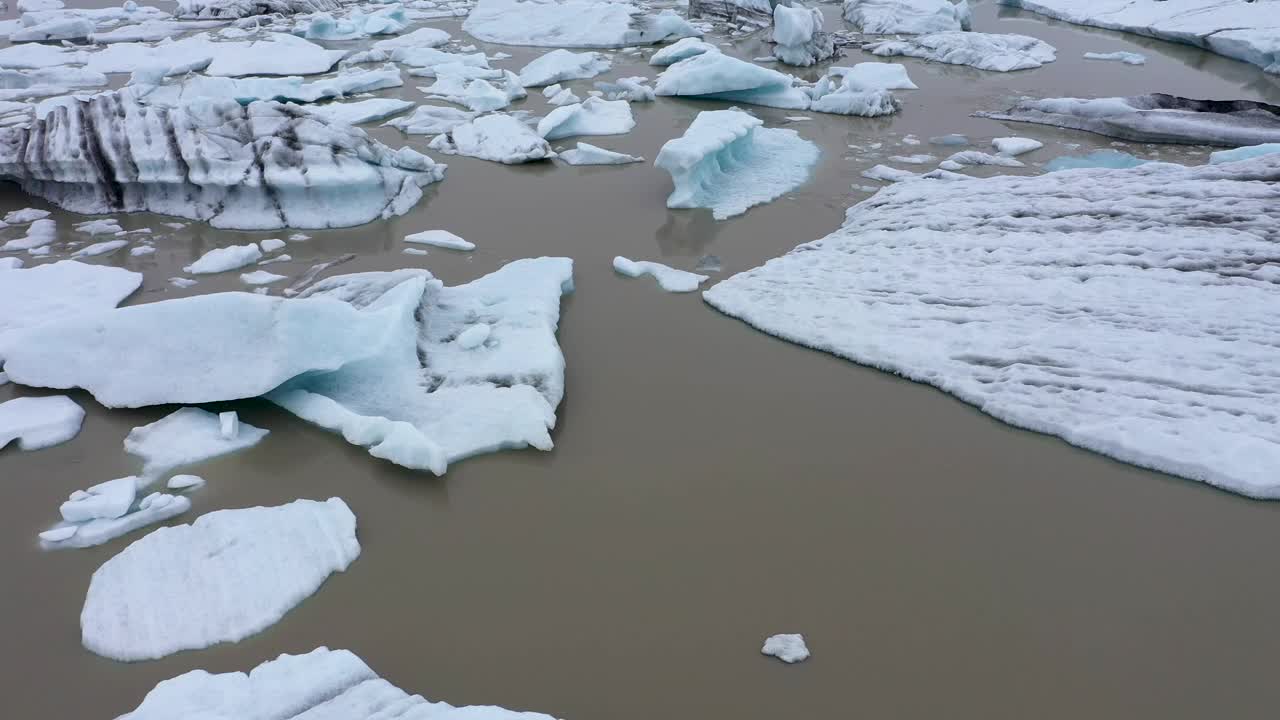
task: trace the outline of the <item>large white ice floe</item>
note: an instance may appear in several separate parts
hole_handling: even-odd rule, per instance
[[[422,196],[421,186],[443,179],[445,167],[406,147],[395,152],[351,126],[326,123],[299,109],[272,102],[255,102],[245,106],[231,100],[198,99],[175,108],[147,107],[125,92],[99,94],[89,99],[65,98],[48,101],[48,112],[27,128],[0,128],[0,177],[17,181],[26,191],[73,211],[90,214],[147,211],[209,221],[215,227],[242,229],[349,227],[407,212]]]
[[[718,52],[696,55],[671,65],[659,77],[655,86],[656,94],[662,96],[680,96],[754,104],[789,109],[809,109],[809,95],[795,85],[795,77]]]
[[[922,34],[969,30],[972,21],[970,9],[966,1],[954,4],[947,0],[843,0],[843,17],[865,34]]]
[[[612,67],[612,63],[598,52],[589,52],[575,53],[562,49],[557,49],[540,56],[523,67],[518,74],[520,83],[523,87],[539,87],[570,80],[591,78],[608,71]]]
[[[794,6],[779,4],[774,9],[773,39],[775,43],[773,55],[783,63],[798,66],[810,66],[835,56],[837,52],[833,38],[823,30],[824,17],[820,9],[806,7],[797,2]]]
[[[385,125],[395,127],[408,134],[434,135],[447,132],[460,125],[468,122],[476,117],[476,113],[469,112],[447,107],[420,105],[409,115],[388,121]]]
[[[1235,163],[1194,167],[1152,162],[1129,170],[1075,170],[1030,177],[1001,177],[952,183],[923,180],[891,186],[849,210],[843,229],[712,287],[704,296],[711,305],[770,334],[939,387],[1013,425],[1048,433],[1097,452],[1255,497],[1280,497],[1280,426],[1273,411],[1280,396],[1273,363],[1280,331],[1273,319],[1280,307],[1273,248],[1280,239],[1280,156],[1271,155]]]
[[[540,120],[537,127],[538,134],[549,141],[572,136],[625,134],[636,126],[629,103],[624,100],[609,101],[590,96],[585,102],[557,107]]]
[[[213,274],[237,269],[256,262],[261,259],[263,255],[257,243],[249,243],[245,245],[216,248],[205,253],[193,263],[183,268],[185,272],[193,274]]]
[[[493,113],[455,126],[434,138],[429,145],[431,149],[448,154],[459,154],[506,164],[517,164],[553,158],[556,154],[544,138],[515,116],[502,113]]]
[[[717,221],[740,214],[751,207],[768,202],[799,186],[808,178],[819,155],[818,146],[800,137],[794,130],[761,127],[763,122],[739,109],[700,112],[681,137],[668,141],[661,149],[654,163],[672,176],[674,190],[667,200],[668,208],[709,208]]]
[[[651,55],[648,61],[650,65],[659,66],[667,66],[694,56],[710,52],[719,53],[721,49],[696,37],[687,37],[662,48]]]
[[[87,54],[74,64],[83,64],[90,70],[106,73],[131,73],[145,70],[173,75],[202,69],[207,75],[233,77],[252,75],[306,75],[327,72],[345,55],[346,51],[325,49],[302,38],[282,33],[270,33],[254,40],[214,41],[207,32],[153,45],[141,43],[114,43],[97,52]]]
[[[1157,2],[1135,2],[1131,0],[999,0],[1003,3],[1073,23],[1129,32],[1174,42],[1191,44],[1219,54],[1256,65],[1271,73],[1280,73],[1280,13],[1272,0],[1164,0]]]
[[[281,506],[216,511],[199,517],[192,524],[161,528],[143,537],[103,564],[92,577],[81,616],[82,642],[87,649],[102,656],[125,661],[156,659],[184,650],[204,648],[222,642],[234,642],[268,628],[317,590],[330,574],[343,571],[360,555],[355,516],[341,499],[332,498],[324,502],[301,500]]]
[[[282,655],[247,672],[213,674],[199,669],[159,683],[137,708],[117,720],[175,720],[179,718],[212,720],[555,720],[542,713],[513,711],[494,706],[467,706],[456,708],[442,701],[432,701],[409,694],[380,677],[351,651],[320,648],[303,655]]]
[[[338,0],[178,0],[175,16],[180,18],[203,19],[238,19],[252,16],[273,14],[290,15],[303,13],[330,12],[339,10],[341,6]]]
[[[28,268],[0,269],[0,349],[7,335],[28,328],[113,308],[142,285],[143,274],[121,268],[86,264],[70,260]],[[0,350],[0,364],[5,357]]]
[[[761,650],[762,654],[773,656],[789,664],[802,661],[809,658],[810,654],[802,634],[777,634],[766,638]]]
[[[67,396],[58,395],[41,397],[19,397],[0,403],[0,450],[15,440],[19,449],[27,451],[42,449],[63,443],[73,438],[78,434],[85,414],[82,408]]]
[[[404,85],[400,71],[393,64],[372,70],[345,70],[332,77],[308,82],[300,76],[235,78],[190,75],[181,82],[164,85],[137,83],[128,90],[146,105],[175,107],[201,99],[231,99],[243,104],[261,100],[308,103]],[[376,98],[383,102],[390,102],[390,98]]]
[[[1250,101],[1195,100],[1164,94],[1150,94],[1137,96],[1090,99],[1058,98],[1024,101],[1003,112],[980,112],[975,115],[1000,120],[1026,122],[1080,130],[1142,143],[1174,143],[1234,146],[1280,142],[1280,106]]]
[[[1056,59],[1056,51],[1054,47],[1038,39],[1022,35],[967,32],[944,32],[879,42],[865,46],[864,50],[879,56],[908,56],[942,63],[971,66],[983,70],[1005,72],[1037,68]]]
[[[409,468],[444,473],[448,464],[477,454],[529,446],[548,451],[553,445],[549,434],[564,388],[564,358],[555,340],[561,294],[572,290],[572,262],[564,257],[519,260],[468,284],[447,288],[425,271],[408,270],[340,276],[321,281],[300,296],[310,299],[325,297],[345,300],[363,308],[396,311],[400,316],[400,335],[379,354],[332,373],[301,376],[266,397],[304,419],[341,434],[350,442],[367,447],[372,455]],[[479,346],[464,341],[463,334],[480,324],[488,326],[487,336]]]
[[[143,460],[143,476],[152,481],[171,470],[196,464],[217,457],[252,447],[265,438],[269,431],[238,421],[234,423],[231,431],[224,434],[220,416],[198,408],[184,407],[150,424],[133,428],[123,442],[127,453]]]
[[[579,142],[576,147],[559,153],[558,159],[570,165],[616,165],[642,162],[644,158],[608,150],[588,143]]]
[[[597,0],[479,0],[462,25],[464,31],[483,41],[503,44],[571,48],[599,47],[612,48],[658,43],[667,40],[700,35],[686,20],[669,9],[652,15],[635,4]]]
[[[708,279],[708,276],[677,269],[660,263],[648,261],[635,261],[618,255],[613,260],[612,264],[615,272],[628,277],[635,278],[648,274],[653,277],[662,289],[668,292],[686,293],[696,291],[700,284]]]

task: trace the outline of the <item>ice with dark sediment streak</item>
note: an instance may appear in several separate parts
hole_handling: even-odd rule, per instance
[[[713,306],[772,335],[936,386],[1015,426],[1043,432],[1115,458],[1258,498],[1280,498],[1280,423],[1274,410],[1280,400],[1275,348],[1280,345],[1280,272],[1273,261],[1280,236],[1280,155],[1267,155],[1239,162],[1195,167],[1153,162],[1131,169],[1070,170],[1033,177],[1008,176],[951,183],[922,179],[889,187],[850,209],[841,230],[710,288],[703,297]]]
[[[1241,146],[1280,142],[1280,106],[1245,100],[1199,100],[1158,93],[1144,95],[1092,99],[1070,98],[1054,98],[1024,101],[1003,112],[977,112],[976,116],[999,120],[1025,122],[1081,130],[1136,142],[1198,144],[1221,146]]]
[[[658,43],[664,41],[700,35],[686,20],[671,10],[650,14],[638,5],[625,2],[609,2],[593,0],[479,0],[462,25],[464,31],[483,41],[502,44],[567,48],[614,48]]]
[[[778,3],[768,0],[688,0],[689,18],[710,18],[726,22],[738,27],[757,28],[768,28],[773,20],[774,6]]]
[[[145,211],[207,221],[215,227],[238,229],[317,228],[351,226],[406,213],[422,196],[421,186],[443,179],[445,167],[406,147],[396,151],[369,138],[361,129],[326,122],[292,106],[273,102],[253,102],[244,107],[233,100],[197,98],[178,107],[149,107],[128,92],[120,91],[83,98],[68,97],[45,101],[30,127],[0,128],[0,178],[16,181],[25,191],[72,211],[90,214]]]

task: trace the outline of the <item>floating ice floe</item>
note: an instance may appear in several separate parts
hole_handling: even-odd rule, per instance
[[[342,434],[348,441],[369,448],[370,454],[412,469],[425,469],[441,475],[450,463],[481,453],[530,446],[548,451],[553,445],[549,434],[564,387],[564,359],[555,340],[561,294],[572,290],[572,262],[564,257],[514,261],[495,272],[459,287],[445,287],[425,271],[406,270],[333,277],[320,282],[299,296],[309,299],[329,298],[351,302],[365,311],[394,311],[400,317],[397,337],[374,356],[329,374],[315,373],[300,377],[266,396],[303,419]],[[477,323],[489,325],[489,334],[482,347],[463,348],[454,340]]]
[[[355,517],[342,499],[332,498],[325,502],[301,500],[281,506],[218,511],[198,517],[193,524],[158,529],[138,540],[102,565],[92,577],[81,616],[82,642],[87,649],[99,655],[123,661],[157,659],[179,651],[238,641],[271,626],[299,603],[314,593],[331,573],[344,571],[360,553]]]
[[[779,4],[774,9],[773,39],[775,43],[773,54],[780,61],[790,65],[807,67],[838,55],[832,36],[823,31],[824,17],[820,9],[807,7],[797,2],[791,6]]]
[[[250,243],[245,245],[218,248],[208,251],[192,264],[184,267],[184,271],[191,274],[213,274],[237,269],[256,262],[262,258],[262,253],[257,243]]]
[[[205,480],[199,476],[187,474],[180,474],[172,476],[166,483],[166,488],[172,490],[181,490],[192,489],[201,487],[205,484]]]
[[[40,544],[45,549],[80,548],[97,546],[146,526],[158,523],[186,512],[191,506],[189,498],[156,492],[139,499],[133,499],[125,513],[117,517],[97,517],[78,522],[65,521],[39,534]],[[132,477],[110,482],[137,481]]]
[[[255,286],[261,286],[281,281],[287,279],[287,276],[272,273],[262,270],[259,270],[240,274],[241,281],[248,285]]]
[[[225,433],[221,417],[198,408],[184,407],[151,424],[133,428],[123,442],[126,453],[140,458],[143,463],[142,474],[149,482],[174,469],[189,466],[254,446],[267,436],[269,431],[235,420],[229,432]]]
[[[424,231],[408,235],[403,240],[408,243],[422,244],[449,249],[464,251],[470,251],[475,249],[476,245],[450,232],[436,229]]]
[[[72,253],[72,257],[78,258],[83,257],[93,257],[110,253],[124,247],[128,244],[128,240],[113,240],[94,243],[79,249]]]
[[[956,152],[946,159],[950,162],[965,166],[992,166],[1016,168],[1025,166],[1022,162],[1005,155],[995,155],[974,150]]]
[[[0,128],[0,177],[17,181],[23,189],[69,210],[90,214],[147,211],[209,221],[215,227],[247,229],[343,227],[406,213],[422,196],[421,186],[443,179],[445,167],[406,147],[394,152],[351,126],[325,123],[295,108],[272,102],[255,102],[245,106],[230,100],[199,99],[174,108],[147,107],[123,93],[103,93],[87,99],[65,98],[48,101],[47,113],[28,128]]]
[[[307,75],[327,72],[345,55],[345,51],[326,49],[299,37],[282,33],[268,33],[260,39],[241,41],[214,41],[206,32],[168,42],[152,45],[137,43],[115,43],[98,52],[90,53],[70,64],[84,64],[89,70],[105,73],[118,73],[152,69],[169,76],[199,70],[213,76],[235,77],[253,75]]]
[[[1280,392],[1271,372],[1280,330],[1272,320],[1280,304],[1275,268],[1269,261],[1280,226],[1275,187],[1280,180],[1280,155],[1194,168],[1157,162],[1126,170],[1084,170],[1029,177],[1008,176],[955,183],[922,181],[888,187],[849,210],[842,230],[721,283],[703,295],[714,307],[771,334],[936,386],[1013,425],[1054,435],[1117,459],[1205,482],[1253,497],[1280,497],[1280,431],[1272,416]]]
[[[309,113],[323,118],[326,122],[353,125],[381,120],[415,106],[413,102],[391,98],[374,98],[366,100],[351,102],[335,102],[308,108]]]
[[[558,49],[549,52],[535,59],[521,69],[518,75],[520,84],[525,87],[538,87],[575,79],[585,79],[594,77],[611,69],[612,63],[599,53],[593,52],[574,53],[563,49]]]
[[[1210,154],[1209,164],[1217,164],[1239,161],[1274,153],[1280,153],[1280,143],[1268,143],[1259,145],[1248,146],[1234,149],[1214,152]]]
[[[1084,59],[1107,61],[1117,61],[1132,65],[1144,65],[1146,61],[1145,56],[1137,53],[1118,51],[1109,53],[1087,52],[1083,54]]]
[[[25,13],[21,18],[23,28],[8,35],[10,42],[40,42],[77,39],[84,40],[95,31],[96,24],[90,19],[69,14],[61,15],[42,21],[36,17],[40,13]]]
[[[719,53],[720,49],[714,45],[695,37],[684,38],[653,53],[648,60],[650,65],[659,66],[667,66],[688,58],[705,53]]]
[[[29,70],[0,70],[0,100],[8,101],[46,97],[69,93],[74,88],[100,87],[107,84],[108,79],[104,74],[80,68],[70,67],[54,67]]]
[[[991,142],[992,146],[996,149],[999,154],[1012,157],[1024,154],[1042,148],[1045,144],[1034,139],[1017,137],[1005,137],[1001,138],[994,138]]]
[[[193,21],[177,21],[166,19],[156,19],[115,27],[108,30],[97,30],[88,37],[89,42],[99,44],[156,42],[180,36],[191,31],[212,29],[225,25],[225,21],[215,20]]]
[[[136,709],[118,720],[173,720],[180,718],[255,720],[393,720],[424,720],[428,718],[486,720],[555,720],[542,713],[512,711],[493,706],[468,706],[456,708],[444,702],[426,700],[422,696],[408,694],[377,675],[359,657],[348,651],[321,647],[304,655],[282,655],[249,671],[217,674],[196,670],[159,683]]]
[[[866,179],[879,180],[892,183],[915,179],[920,176],[910,170],[904,170],[881,164],[876,165],[863,171],[859,174]]]
[[[141,274],[120,268],[86,264],[70,260],[28,268],[0,269],[0,363],[4,358],[4,339],[7,335],[24,329],[113,308],[141,286],[143,278]]]
[[[115,218],[107,218],[105,219],[91,220],[76,224],[75,229],[79,232],[91,235],[108,234],[114,234],[124,231]]]
[[[852,82],[860,89],[881,89],[885,90],[906,89],[918,89],[917,85],[910,79],[906,67],[897,63],[881,62],[862,62],[849,68],[835,67],[829,68],[827,74],[842,77],[848,82]]]
[[[955,4],[945,0],[843,0],[843,14],[845,19],[865,34],[922,34],[969,30],[972,22],[971,10],[965,0]]]
[[[286,245],[285,241],[277,238],[268,238],[257,243],[263,252],[275,252],[284,248]]]
[[[828,71],[808,92],[812,99],[809,109],[824,113],[866,117],[876,117],[892,114],[898,111],[902,104],[880,85],[887,83],[900,84],[887,77],[871,75],[865,71],[860,73],[854,68],[831,67]],[[865,63],[860,65],[877,64]]]
[[[666,40],[701,35],[688,22],[669,9],[652,15],[633,3],[589,0],[479,0],[462,25],[464,31],[483,41],[511,45],[545,46],[565,48],[614,48],[657,43]]]
[[[231,78],[191,75],[179,83],[164,85],[139,83],[129,89],[144,103],[153,106],[177,107],[201,98],[216,99],[231,99],[243,104],[261,100],[310,103],[316,101],[401,86],[403,82],[399,69],[392,65],[375,70],[346,70],[332,77],[309,82],[298,76],[275,78]],[[305,108],[308,112],[325,118],[325,111],[315,108]],[[378,102],[386,103],[402,101],[378,98]]]
[[[447,44],[451,39],[451,34],[442,29],[427,27],[423,27],[406,34],[380,40],[373,43],[372,49],[376,50],[389,51],[406,48],[435,48]]]
[[[794,663],[802,661],[809,657],[810,653],[801,634],[777,634],[766,639],[761,650],[762,654],[776,657],[786,663]]]
[[[1044,169],[1048,172],[1074,169],[1095,168],[1122,169],[1137,167],[1148,162],[1130,154],[1108,148],[1098,150],[1081,157],[1065,156],[1054,158],[1045,164]]]
[[[514,115],[495,112],[458,125],[434,138],[429,145],[431,149],[448,154],[459,154],[507,164],[516,164],[553,158],[556,154],[546,140]]]
[[[979,112],[974,115],[998,120],[1026,122],[1080,130],[1137,142],[1200,144],[1223,146],[1253,145],[1280,141],[1280,106],[1250,101],[1195,100],[1164,94],[1149,94],[1136,96],[1092,99],[1060,98],[1024,101],[1003,112]]]
[[[1179,43],[1194,45],[1219,54],[1256,65],[1271,73],[1280,73],[1280,13],[1266,1],[1242,0],[1170,0],[1163,2],[1133,2],[1129,0],[1000,0],[1002,4],[1014,6],[1073,23],[1129,32]]]
[[[38,220],[47,218],[52,214],[48,211],[31,208],[24,208],[19,210],[9,212],[4,216],[3,221],[6,225],[25,224],[32,223]]]
[[[16,439],[18,449],[26,451],[37,450],[57,445],[70,440],[78,434],[85,414],[82,408],[69,397],[60,395],[40,397],[19,397],[0,403],[0,450]]]
[[[802,89],[795,87],[796,77],[766,68],[718,52],[696,55],[671,65],[659,77],[655,86],[656,94],[662,96],[680,96],[754,104],[789,109],[809,109],[810,98]]]
[[[654,89],[644,84],[649,78],[642,76],[620,78],[612,82],[597,82],[593,84],[604,100],[624,100],[628,102],[652,102],[656,100],[656,94]]]
[[[434,135],[448,132],[459,125],[467,123],[476,117],[476,113],[469,112],[447,107],[420,105],[408,116],[391,120],[383,125],[395,127],[407,134],[421,134]]]
[[[273,14],[288,15],[305,13],[328,12],[339,10],[341,6],[338,0],[177,0],[176,17],[195,19],[238,19],[252,16]]]
[[[74,493],[60,506],[60,513],[65,521],[73,523],[85,522],[96,519],[112,519],[120,517],[127,513],[134,501],[137,489],[137,477],[129,476],[108,481]]]
[[[616,165],[642,162],[645,158],[615,152],[586,143],[578,142],[576,147],[559,153],[559,159],[567,164],[576,166],[587,165]]]
[[[935,161],[936,157],[929,154],[914,154],[916,155],[901,156],[897,155],[886,158],[891,162],[895,162],[907,164],[927,164]]]
[[[668,141],[660,150],[654,165],[667,171],[672,177],[674,188],[666,203],[669,208],[709,208],[717,221],[745,212],[750,207],[768,202],[801,185],[808,177],[819,156],[819,148],[792,130],[762,127],[763,121],[739,110],[730,110],[700,112],[682,137]]]
[[[30,43],[14,45],[0,49],[0,68],[13,69],[36,69],[67,65],[84,65],[93,54],[82,50],[59,46]]]
[[[25,250],[32,251],[38,248],[44,248],[57,239],[56,222],[50,219],[39,219],[32,222],[23,237],[10,240],[0,246],[0,252]],[[0,130],[0,138],[4,132]],[[0,147],[0,155],[4,148]]]
[[[379,35],[388,35],[402,32],[409,23],[405,9],[402,5],[394,4],[373,11],[367,14],[357,9],[353,9],[344,17],[335,17],[328,12],[315,13],[299,21],[294,25],[293,33],[310,39],[335,41],[359,39]]]
[[[555,94],[548,98],[548,104],[557,107],[579,103],[583,100],[576,95],[568,87],[560,90]]]
[[[884,41],[864,46],[864,50],[879,56],[906,56],[950,64],[965,65],[988,71],[1007,72],[1036,68],[1056,60],[1056,51],[1054,47],[1038,39],[1023,35],[964,32],[943,32],[895,40]]]
[[[773,19],[773,3],[768,0],[688,0],[689,18],[710,18],[727,23],[734,28],[749,30],[769,27]]]
[[[524,98],[527,94],[516,75],[509,71],[503,71],[503,79],[497,86],[484,79],[469,79],[463,75],[453,74],[438,74],[436,82],[431,86],[419,89],[433,99],[441,99],[464,106],[477,114],[504,109],[514,100]]]
[[[608,101],[589,96],[584,102],[556,108],[538,122],[537,133],[547,140],[555,140],[571,136],[592,135],[611,135],[624,134],[635,128],[635,122],[628,102],[624,100]]]
[[[645,261],[634,261],[618,255],[613,260],[613,267],[616,272],[627,277],[636,278],[647,274],[653,277],[662,289],[668,292],[686,293],[696,291],[700,284],[708,279],[708,276],[677,269],[660,263]]]

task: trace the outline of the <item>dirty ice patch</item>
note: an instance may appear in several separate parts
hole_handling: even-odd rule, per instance
[[[86,264],[69,260],[29,268],[0,269],[0,364],[4,358],[4,339],[8,333],[103,310],[113,308],[139,288],[144,277],[140,274],[120,268]]]
[[[581,0],[479,0],[462,25],[464,31],[483,41],[502,44],[570,48],[615,48],[658,43],[665,40],[696,36],[701,34],[684,19],[669,9],[653,15],[630,3]]]
[[[663,264],[649,261],[634,261],[622,256],[618,256],[613,259],[613,267],[616,272],[622,275],[633,278],[649,275],[654,278],[662,289],[668,292],[686,293],[697,290],[700,284],[708,279],[708,276],[677,269]]]
[[[865,34],[923,34],[943,32],[969,30],[972,22],[971,12],[966,1],[954,4],[947,0],[843,0],[843,17]]]
[[[220,416],[198,408],[184,407],[153,423],[133,428],[124,440],[124,450],[143,461],[143,477],[153,479],[173,469],[190,466],[227,454],[253,447],[268,435],[269,431],[241,422],[234,423],[234,428],[224,434]]]
[[[174,16],[184,19],[238,19],[260,15],[287,15],[335,11],[342,8],[338,0],[178,0]]]
[[[51,447],[71,440],[78,434],[85,414],[82,408],[68,397],[59,395],[42,397],[19,397],[0,403],[0,450],[15,441],[19,450],[29,451]]]
[[[965,32],[943,32],[875,43],[864,46],[864,50],[879,56],[908,56],[941,63],[969,66],[988,71],[1007,72],[1037,68],[1056,59],[1056,49],[1044,41],[1024,35]]]
[[[808,178],[819,155],[819,148],[792,130],[764,128],[761,120],[738,110],[701,111],[682,137],[666,142],[659,153],[654,164],[670,173],[675,187],[667,202],[669,208],[709,208],[715,219],[720,220],[742,213],[751,207],[768,202],[799,186]]]
[[[92,577],[81,616],[82,642],[87,649],[105,657],[125,661],[157,659],[183,650],[204,648],[222,642],[235,642],[268,628],[317,590],[330,574],[343,571],[360,555],[355,516],[340,498],[323,502],[300,500],[281,506],[216,511],[197,518],[193,524],[158,529],[138,540],[102,565]]]

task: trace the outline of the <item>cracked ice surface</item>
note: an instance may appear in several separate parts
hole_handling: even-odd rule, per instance
[[[1280,343],[1280,274],[1273,260],[1280,235],[1280,155],[1227,164],[1192,168],[1156,162],[1128,170],[1077,170],[1032,177],[1003,177],[954,183],[923,180],[891,186],[849,210],[842,230],[716,285],[703,295],[712,306],[776,336],[938,387],[1013,425],[1046,433],[1127,462],[1175,474],[1253,497],[1280,498],[1280,422],[1275,413],[1280,389],[1273,358]]]

